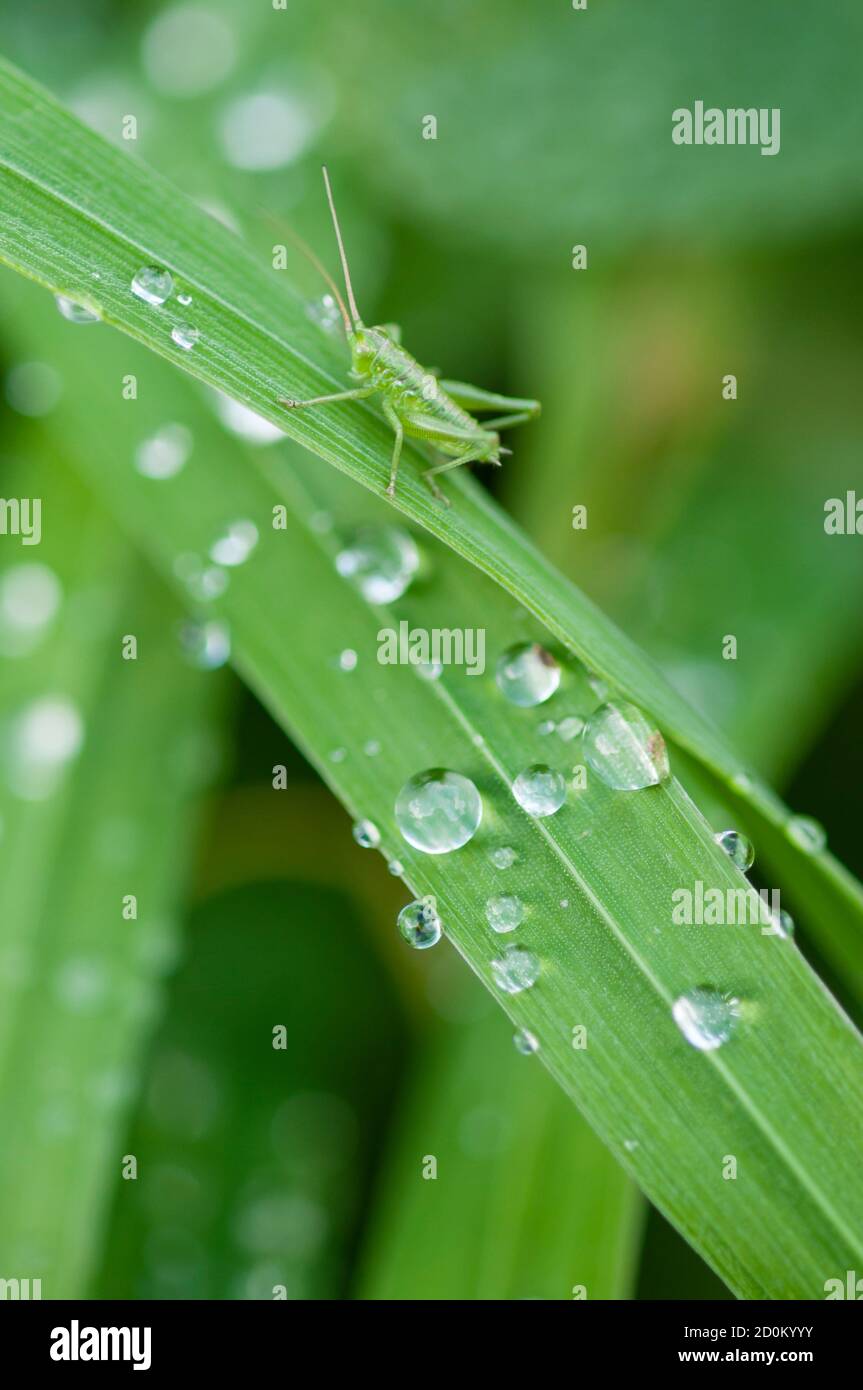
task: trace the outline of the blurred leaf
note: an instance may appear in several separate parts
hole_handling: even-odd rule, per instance
[[[754,930],[668,929],[673,891],[698,879],[719,889],[743,887],[744,882],[675,781],[634,796],[611,792],[594,778],[588,791],[544,823],[527,817],[509,791],[514,772],[535,760],[565,769],[573,751],[537,734],[537,713],[517,709],[502,700],[489,673],[480,680],[452,667],[439,682],[426,682],[406,666],[381,666],[376,660],[380,628],[403,620],[423,628],[484,628],[490,660],[516,639],[543,639],[542,631],[491,583],[427,540],[430,572],[393,609],[371,608],[334,572],[333,557],[345,530],[391,513],[312,461],[226,445],[178,377],[124,342],[121,360],[113,342],[94,331],[61,324],[33,293],[14,328],[61,362],[71,388],[45,425],[74,441],[78,464],[166,573],[175,573],[178,557],[205,557],[227,522],[243,517],[256,523],[260,540],[249,560],[232,571],[225,593],[210,602],[214,614],[230,621],[237,667],[289,729],[354,816],[370,817],[381,831],[381,850],[404,863],[404,877],[417,895],[435,893],[450,938],[487,985],[501,940],[484,925],[484,906],[490,895],[517,891],[528,907],[518,939],[541,957],[542,975],[535,987],[501,1001],[516,1026],[529,1028],[541,1042],[541,1057],[622,1164],[740,1294],[778,1297],[818,1294],[830,1272],[856,1258],[853,1233],[859,1174],[853,1147],[859,1113],[852,1095],[860,1079],[859,1040],[792,945]],[[442,860],[416,853],[398,834],[393,815],[394,796],[409,776],[431,765],[458,769],[477,783],[485,802],[484,824],[469,845]],[[697,984],[733,991],[752,1007],[755,1018],[719,1053],[691,1049],[675,1027],[669,1011],[673,1000]],[[195,437],[190,463],[162,483],[141,477],[121,444],[133,429],[144,437],[165,420],[185,422]],[[116,391],[100,393],[97,415],[74,369],[78,333],[92,331],[88,371],[105,381],[133,371],[141,386],[134,407]],[[572,662],[550,709],[554,715],[586,713],[596,698]],[[487,858],[493,846],[513,845],[519,864],[506,874]],[[736,1154],[742,1172],[737,1182],[722,1182],[723,1155]],[[585,1025],[591,1043],[582,1051],[571,1046],[573,1025]],[[355,670],[342,670],[338,656],[347,644],[358,654]],[[272,528],[273,508],[289,500],[284,530]]]
[[[402,1040],[398,1015],[379,964],[366,949],[351,907],[342,895],[316,887],[272,883],[239,887],[199,904],[192,917],[188,955],[172,984],[168,1007],[149,1066],[144,1096],[128,1142],[140,1163],[137,1183],[117,1183],[110,1245],[97,1289],[102,1298],[309,1299],[342,1297],[367,1179],[372,1147],[397,1070]],[[274,1028],[285,1028],[285,1047],[274,1047]]]
[[[160,1004],[160,977],[172,966],[178,947],[175,906],[187,859],[198,791],[213,769],[213,706],[218,687],[182,660],[173,629],[179,610],[130,553],[117,531],[57,464],[57,452],[38,456],[28,449],[26,466],[4,469],[4,490],[42,498],[44,534],[38,552],[5,539],[0,574],[0,644],[3,650],[1,821],[5,827],[0,848],[0,1265],[8,1277],[41,1278],[43,1298],[81,1298],[98,1255],[112,1178],[120,1172],[122,1124],[136,1086],[141,1048]],[[137,636],[138,660],[123,661],[120,647],[126,634]],[[123,915],[128,894],[137,899],[135,920]]]
[[[234,236],[183,199],[182,195],[83,127],[21,73],[0,65],[0,184],[6,199],[0,222],[0,257],[23,273],[86,306],[190,372],[257,411],[380,496],[387,476],[392,438],[379,418],[352,403],[320,411],[285,411],[274,403],[286,391],[300,399],[338,385],[332,346],[313,327],[297,299],[274,292],[274,282]],[[750,814],[781,835],[787,826],[787,811],[768,788],[749,775],[712,725],[682,699],[651,662],[542,556],[470,478],[452,480],[455,506],[443,509],[406,466],[396,506],[506,588],[567,647],[624,695],[648,709],[666,733],[694,756],[724,785],[724,794],[749,803]],[[807,874],[819,874],[820,898],[853,924],[863,913],[863,890],[824,852],[813,854]],[[140,266],[154,263],[172,270],[176,289],[192,294],[193,310],[174,305],[155,310],[131,293],[130,282]],[[171,336],[190,316],[201,338],[191,349],[178,347]]]

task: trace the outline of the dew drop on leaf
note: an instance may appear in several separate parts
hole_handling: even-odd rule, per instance
[[[823,826],[815,819],[803,816],[792,816],[787,823],[786,829],[789,837],[797,846],[806,852],[814,854],[822,851],[827,845],[827,836]]]
[[[200,331],[195,327],[186,323],[178,323],[171,329],[171,337],[175,344],[184,350],[191,350],[200,339]]]
[[[672,1006],[673,1018],[684,1037],[692,1046],[701,1051],[716,1050],[730,1039],[736,1027],[740,1014],[740,1005],[737,999],[712,988],[702,986],[694,988],[680,995]]]
[[[100,322],[100,315],[94,311],[61,294],[56,294],[55,301],[61,315],[70,322],[81,324]]]
[[[666,747],[661,734],[649,722],[641,710],[632,704],[611,702],[601,706],[589,717],[582,736],[585,758],[590,766],[605,784],[615,790],[632,791],[659,784],[669,776],[669,766]]]
[[[554,657],[537,643],[521,643],[510,648],[502,654],[497,664],[495,679],[500,690],[511,703],[521,707],[532,707],[544,703],[554,694],[560,683],[561,669]]]
[[[482,818],[482,803],[479,792],[471,780],[461,774],[442,769],[430,769],[415,775],[403,786],[395,801],[395,821],[405,840],[416,849],[429,854],[448,853],[465,845],[476,833]]]
[[[737,868],[744,872],[753,866],[755,856],[753,847],[750,841],[740,833],[732,829],[717,833],[714,838],[716,842],[725,852]]]
[[[520,1054],[527,1056],[534,1054],[539,1050],[540,1045],[538,1040],[534,1034],[526,1029],[520,1029],[513,1035],[513,1042],[516,1049]]]
[[[399,931],[405,941],[415,949],[426,949],[436,944],[441,939],[442,928],[434,897],[429,896],[410,903],[400,911],[397,921]]]
[[[521,807],[531,815],[539,817],[545,817],[555,814],[563,805],[566,795],[566,782],[562,775],[543,764],[534,764],[520,772],[513,783],[513,794]]]
[[[420,559],[418,548],[409,533],[398,527],[386,525],[361,527],[350,536],[336,557],[336,571],[352,583],[369,603],[391,603],[404,594],[419,569]]]
[[[131,291],[138,298],[151,305],[158,306],[164,304],[171,294],[173,289],[173,277],[169,271],[152,266],[144,266],[137,271],[131,281]]]
[[[353,838],[360,847],[367,848],[377,848],[381,841],[381,836],[378,828],[371,820],[363,819],[354,824],[352,830]]]
[[[514,930],[523,920],[525,913],[524,903],[516,896],[512,895],[500,895],[489,898],[486,903],[486,919],[493,930],[499,933],[506,933]]]
[[[494,982],[501,990],[508,994],[517,994],[533,986],[540,975],[541,965],[538,957],[532,952],[524,948],[512,945],[506,948],[500,957],[491,961],[491,969]]]

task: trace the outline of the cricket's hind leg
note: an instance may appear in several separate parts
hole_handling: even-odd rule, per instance
[[[514,424],[536,418],[541,412],[541,403],[534,400],[510,397],[486,391],[470,384],[456,381],[442,380],[440,384],[441,389],[459,406],[471,412],[483,412],[489,410],[499,410],[507,413],[500,418]],[[493,422],[483,422],[485,427],[493,427]]]

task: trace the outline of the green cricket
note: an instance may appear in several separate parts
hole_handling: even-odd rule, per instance
[[[379,393],[383,412],[395,435],[387,495],[394,498],[404,436],[426,442],[446,457],[428,470],[423,474],[437,499],[449,505],[436,483],[436,476],[475,461],[501,466],[501,455],[512,451],[502,448],[499,432],[538,417],[541,403],[492,393],[462,382],[438,379],[437,372],[424,368],[401,344],[401,331],[397,325],[364,326],[357,309],[344,244],[326,166],[323,175],[341,263],[347,304],[329,273],[307,247],[302,248],[328,284],[339,307],[352,360],[351,377],[358,384],[350,389],[305,400],[280,397],[279,404],[293,410],[344,401],[360,401]],[[480,423],[473,414],[494,411],[503,412]]]

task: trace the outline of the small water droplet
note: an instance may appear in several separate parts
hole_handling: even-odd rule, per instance
[[[745,836],[731,828],[715,835],[715,841],[725,852],[737,868],[744,872],[753,866],[755,856],[752,844]]]
[[[586,722],[578,716],[568,716],[558,722],[557,727],[558,736],[565,742],[571,742],[582,733]]]
[[[184,350],[191,350],[200,339],[200,330],[184,321],[175,325],[171,331],[171,337],[175,344]]]
[[[131,289],[133,294],[140,299],[151,305],[160,306],[169,298],[173,289],[173,275],[167,270],[152,266],[144,266],[136,272],[131,282]]]
[[[231,652],[230,632],[226,623],[218,620],[211,620],[202,622],[191,621],[183,624],[180,630],[180,641],[186,655],[191,664],[203,670],[212,670],[220,668],[228,662]]]
[[[192,295],[186,292],[177,294],[177,302],[183,307],[188,307],[192,302]]]
[[[609,693],[609,687],[606,681],[596,673],[588,671],[587,676],[588,682],[594,694],[599,701],[603,702],[607,701]]]
[[[517,1031],[513,1036],[513,1042],[516,1049],[522,1055],[531,1055],[537,1052],[540,1046],[538,1039],[533,1033],[526,1029],[522,1028]]]
[[[77,706],[65,696],[48,695],[35,699],[20,712],[11,725],[6,764],[9,785],[14,794],[26,800],[43,800],[51,796],[58,786],[67,765],[77,756],[84,741],[85,725]]]
[[[332,750],[329,755],[330,759],[333,763],[340,763],[344,761],[347,755],[346,749],[340,747]]]
[[[337,572],[352,583],[370,603],[389,604],[403,595],[419,569],[420,559],[418,548],[409,533],[396,526],[380,525],[362,527],[353,533],[339,552],[335,560]]]
[[[174,476],[183,468],[191,452],[193,441],[192,433],[183,425],[174,423],[163,426],[156,434],[141,442],[136,450],[134,462],[136,470],[144,476],[157,480],[163,480]]]
[[[345,672],[350,672],[356,669],[358,662],[358,656],[355,650],[351,649],[345,649],[339,654],[338,661],[339,669]]]
[[[395,877],[401,877],[404,872],[404,866],[401,861],[394,859],[387,864],[388,872]]]
[[[626,703],[608,703],[600,707],[590,716],[583,733],[584,754],[589,764],[605,784],[616,790],[627,791],[642,789],[662,782],[669,774],[668,756],[663,738],[636,706]]]
[[[476,833],[482,818],[482,801],[474,783],[461,774],[442,769],[429,769],[413,776],[402,788],[395,801],[395,820],[405,840],[415,848],[427,854],[448,853],[465,845]]]
[[[637,1150],[639,1146],[639,1142],[635,1139],[630,1138],[625,1140],[624,1141],[624,1148],[629,1152],[633,1152]]]
[[[783,939],[789,939],[793,938],[795,930],[794,920],[786,910],[781,908],[776,912],[770,915],[769,921],[761,927],[762,935],[778,936]]]
[[[507,994],[516,994],[533,986],[540,975],[541,965],[539,959],[534,953],[522,947],[513,945],[505,948],[500,958],[491,961],[491,969],[494,983]]]
[[[729,1040],[736,1027],[740,1014],[740,1005],[738,999],[709,987],[696,987],[679,996],[672,1006],[673,1018],[686,1040],[694,1047],[703,1052],[717,1049]]]
[[[68,321],[79,324],[99,322],[101,317],[97,312],[61,294],[56,294],[55,301],[59,312]]]
[[[513,783],[513,793],[520,806],[530,814],[539,817],[545,817],[555,814],[563,806],[566,796],[566,782],[562,775],[543,764],[534,764],[520,772]]]
[[[827,842],[827,836],[823,826],[815,819],[808,817],[794,815],[787,821],[786,830],[789,837],[798,847],[808,853],[818,853],[825,849]]]
[[[373,757],[378,756],[381,751],[381,745],[379,741],[375,739],[370,739],[364,745],[363,750],[367,757]]]
[[[209,552],[211,560],[217,565],[235,567],[244,563],[257,545],[259,537],[258,529],[253,522],[246,520],[239,520],[229,524],[226,530],[212,545]]]
[[[524,903],[515,895],[501,895],[489,898],[486,903],[486,915],[488,923],[495,932],[502,933],[508,933],[518,927],[523,920],[525,913]]]
[[[332,293],[326,293],[321,297],[306,304],[306,313],[308,318],[326,332],[331,334],[337,332],[341,325],[341,314],[337,303]]]
[[[509,648],[499,659],[496,670],[496,681],[500,690],[511,703],[523,707],[532,707],[545,702],[554,694],[560,683],[561,669],[554,657],[537,643],[522,643]]]
[[[378,827],[371,821],[366,818],[355,823],[352,830],[353,838],[360,847],[367,848],[376,848],[380,845],[381,837]]]
[[[510,868],[516,861],[518,856],[515,851],[510,847],[500,847],[491,851],[489,858],[492,863],[496,868],[504,870]]]
[[[565,909],[569,907],[569,898],[564,898],[559,901],[560,907]]]
[[[439,662],[435,661],[427,663],[416,663],[415,668],[418,674],[424,679],[430,681],[435,681],[439,679],[443,672],[443,665]],[[483,741],[474,736],[474,742]]]
[[[540,723],[537,731],[540,736],[548,736],[554,733],[556,726],[554,721],[550,720],[547,720]]]
[[[400,911],[397,921],[398,928],[405,941],[416,949],[426,949],[436,944],[441,939],[442,929],[434,897],[428,896],[420,900],[412,902]]]

